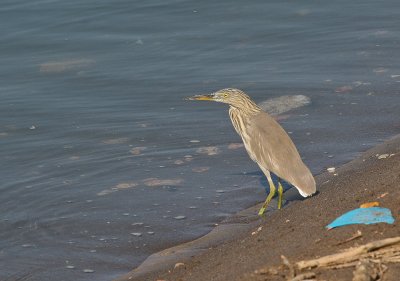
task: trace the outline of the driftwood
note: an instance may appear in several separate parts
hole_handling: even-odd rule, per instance
[[[338,269],[343,268],[354,267],[353,277],[353,281],[362,281],[381,280],[384,273],[387,269],[386,263],[400,263],[400,237],[394,237],[368,243],[362,246],[348,249],[343,252],[315,259],[304,261],[300,261],[296,263],[290,263],[286,256],[281,256],[282,262],[289,272],[286,276],[287,280],[292,281],[296,281],[313,279],[316,276],[314,272],[305,271],[314,268]],[[278,267],[270,267],[254,271],[255,275],[275,275],[282,270],[282,266]]]
[[[396,262],[400,260],[400,246],[390,249],[383,249],[386,247],[398,244],[400,243],[400,237],[395,237],[372,242],[371,242],[359,247],[349,249],[344,252],[336,254],[326,256],[316,259],[305,261],[301,261],[296,263],[296,267],[300,270],[309,268],[322,267],[330,267],[335,266],[340,264],[351,263],[360,259],[369,257],[382,259],[382,262]]]

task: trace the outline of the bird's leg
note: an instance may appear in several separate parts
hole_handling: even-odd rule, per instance
[[[283,187],[281,183],[280,178],[278,180],[278,209],[281,209],[283,200]]]
[[[269,193],[264,203],[259,211],[258,215],[262,215],[265,211],[269,203],[275,194],[276,190],[275,186],[272,180],[270,173],[266,173],[266,174],[268,181],[270,189]]]

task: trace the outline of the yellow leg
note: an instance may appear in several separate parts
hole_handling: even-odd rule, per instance
[[[283,187],[279,179],[278,182],[278,209],[281,209],[283,200]]]
[[[259,211],[258,215],[263,215],[269,203],[275,194],[276,190],[276,188],[273,182],[269,172],[266,174],[268,181],[270,189],[270,191],[263,205]]]

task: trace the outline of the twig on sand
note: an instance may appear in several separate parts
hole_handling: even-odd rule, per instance
[[[313,272],[305,272],[307,273],[300,274],[295,277],[291,279],[288,280],[290,281],[301,281],[305,280],[314,279],[316,276],[317,275]]]
[[[362,237],[362,234],[360,230],[357,230],[357,233],[356,233],[351,237],[347,239],[336,244],[336,246],[341,245],[356,239]]]
[[[281,255],[281,258],[283,263],[289,270],[289,280],[293,280],[295,277],[295,271],[294,267],[284,255]]]

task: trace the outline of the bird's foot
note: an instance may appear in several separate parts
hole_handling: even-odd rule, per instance
[[[263,215],[266,209],[265,207],[261,207],[258,213],[259,216]]]

